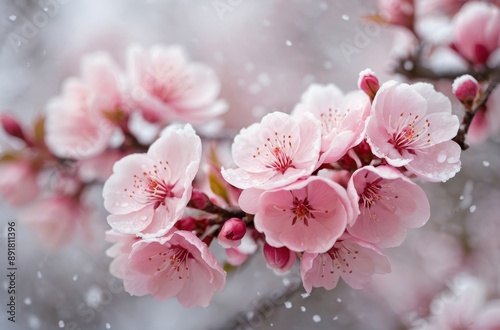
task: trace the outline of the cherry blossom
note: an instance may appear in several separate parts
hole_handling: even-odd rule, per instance
[[[150,293],[156,300],[164,300],[175,296],[184,307],[192,307],[197,305],[207,307],[215,292],[223,289],[226,281],[224,271],[206,245],[194,234],[184,231],[176,231],[167,237],[153,238],[139,241],[132,246],[127,270],[124,280],[125,290],[131,294],[142,296]]]
[[[386,160],[392,166],[405,166],[410,172],[427,181],[445,181],[454,176],[460,169],[460,146],[451,140],[457,133],[459,126],[459,119],[452,114],[450,101],[442,94],[435,91],[432,85],[425,83],[418,83],[411,85],[390,81],[382,85],[373,102],[371,115],[367,124],[366,135],[367,141],[375,155]]]
[[[405,240],[407,228],[414,228],[423,226],[428,220],[430,216],[430,206],[425,193],[420,187],[391,167],[385,166],[374,167],[366,166],[354,172],[349,182],[348,193],[351,200],[358,200],[360,214],[353,224],[347,229],[350,234],[365,241],[375,244],[380,247],[392,247],[400,245]]]
[[[311,292],[313,287],[322,287],[329,291],[336,287],[340,276],[347,284],[356,289],[360,289],[370,284],[373,274],[382,274],[390,272],[390,266],[388,258],[375,246],[369,243],[356,239],[345,233],[328,251],[321,253],[311,253],[305,252],[302,257],[301,264],[301,275],[304,287],[307,292]]]
[[[54,98],[47,104],[46,135],[45,140],[47,145],[56,156],[68,158],[81,159],[95,156],[104,151],[110,143],[115,129],[114,121],[125,111],[122,94],[122,78],[118,69],[107,53],[96,53],[83,58],[81,68],[82,78],[69,78],[64,83],[62,95]]]
[[[352,221],[354,214],[353,208],[344,188],[332,181],[318,177],[311,177],[305,180],[299,181],[282,189],[264,191],[256,201],[252,190],[243,191],[239,201],[242,209],[250,214],[255,212],[254,223],[257,230],[265,234],[266,240],[271,246],[278,247],[284,246],[295,252],[305,251],[315,253],[327,251],[344,232],[347,223]]]
[[[380,14],[385,21],[393,25],[397,25],[411,29],[413,28],[414,10],[414,0],[377,0]]]
[[[134,154],[124,157],[114,165],[114,172],[106,182],[103,189],[104,205],[109,212],[108,221],[112,228],[125,233],[160,236],[165,234],[182,216],[185,208],[191,196],[192,182],[198,170],[201,154],[201,141],[189,124],[183,127],[175,126],[169,126],[158,140],[153,143],[146,154]]]
[[[346,153],[348,149],[356,145],[361,142],[364,136],[364,124],[370,110],[370,100],[365,93],[358,91],[352,92],[345,95],[334,85],[324,85],[312,84],[302,96],[301,101],[294,109],[293,115],[309,112],[313,114],[321,123],[322,138],[321,149],[321,163],[330,163],[339,159]]]
[[[314,171],[318,162],[321,143],[321,134],[320,123],[312,114],[306,113],[293,116],[279,112],[274,112],[265,116],[260,123],[253,124],[247,128],[242,129],[235,138],[232,147],[232,153],[233,159],[238,168],[234,169],[228,169],[222,168],[221,172],[225,180],[234,186],[243,189],[251,188],[268,189],[284,186],[309,175]]]
[[[469,128],[467,136],[467,141],[471,143],[476,144],[483,142],[491,135],[497,134],[500,130],[500,88],[496,88],[491,94],[486,103],[486,105],[478,110],[473,119]]]
[[[183,49],[179,46],[171,46],[155,45],[147,51],[136,45],[129,48],[127,56],[127,70],[130,83],[131,95],[136,105],[142,112],[145,118],[152,122],[162,122],[166,123],[175,120],[194,122],[201,122],[215,117],[223,113],[228,109],[225,102],[217,99],[220,89],[220,84],[213,70],[201,63],[190,63]]]
[[[0,164],[0,193],[3,199],[13,206],[22,206],[34,200],[38,196],[40,189],[37,181],[38,179],[37,173],[30,162],[23,160],[15,160],[13,161],[5,161]]]
[[[44,199],[40,200],[23,211],[19,215],[19,221],[33,228],[43,246],[50,250],[55,250],[60,248],[72,240],[77,229],[82,229],[89,235],[88,223],[90,215],[87,209],[82,206],[76,199],[66,196],[57,195]]]
[[[109,257],[114,258],[110,264],[109,270],[112,275],[122,279],[124,278],[128,268],[128,261],[130,253],[131,253],[133,244],[139,241],[141,239],[135,235],[131,234],[124,234],[113,229],[111,229],[106,232],[106,240],[109,242],[114,243],[110,248],[106,250],[106,255]]]
[[[460,54],[474,64],[485,64],[493,52],[499,48],[500,44],[500,9],[495,5],[483,2],[472,1],[465,4],[461,9],[454,17],[452,22],[454,39],[454,45]]]

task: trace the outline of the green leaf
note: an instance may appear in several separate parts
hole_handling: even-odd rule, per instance
[[[224,184],[217,176],[217,175],[210,171],[209,175],[209,179],[210,187],[213,193],[222,198],[223,198],[226,203],[230,203],[229,195],[227,190]]]

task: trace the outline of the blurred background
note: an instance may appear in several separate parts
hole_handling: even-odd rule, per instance
[[[418,325],[418,319],[438,308],[440,297],[456,290],[456,276],[466,273],[476,277],[487,290],[489,299],[498,298],[500,291],[500,224],[498,220],[500,192],[500,143],[492,140],[463,153],[463,168],[457,177],[444,184],[423,184],[432,206],[431,219],[424,228],[412,231],[403,246],[388,251],[394,269],[390,275],[377,276],[371,288],[361,291],[351,289],[341,283],[334,291],[316,289],[308,296],[303,289],[297,269],[285,276],[277,276],[267,268],[262,255],[256,255],[249,264],[230,275],[224,292],[215,296],[209,308],[184,309],[174,300],[158,302],[149,297],[132,297],[124,291],[120,280],[112,277],[108,271],[110,260],[104,253],[109,244],[104,241],[104,232],[107,228],[105,209],[96,210],[91,240],[76,240],[62,250],[50,253],[44,250],[30,229],[17,222],[17,307],[16,324],[10,323],[2,310],[0,329],[353,329],[406,329]],[[368,0],[258,0],[105,0],[11,0],[0,2],[0,38],[3,42],[0,54],[0,110],[16,114],[28,124],[43,110],[47,100],[58,94],[64,77],[78,74],[80,57],[84,54],[100,50],[108,51],[123,68],[126,47],[133,42],[148,47],[157,43],[182,45],[193,60],[203,62],[214,68],[222,83],[222,96],[231,106],[223,118],[228,129],[237,130],[258,120],[268,112],[279,110],[289,112],[299,100],[302,93],[310,83],[333,83],[346,91],[355,89],[359,71],[368,67],[375,71],[382,82],[391,78],[391,57],[403,46],[400,31],[363,20],[363,16],[375,13],[375,2]],[[6,270],[7,223],[16,219],[15,211],[1,204],[0,268]],[[1,306],[7,301],[7,278],[2,274]],[[3,135],[0,139],[0,150],[11,148]],[[100,191],[96,188],[96,201],[99,206]],[[442,90],[449,91],[450,87],[443,82]]]

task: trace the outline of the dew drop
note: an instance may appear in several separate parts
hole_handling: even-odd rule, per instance
[[[438,155],[437,160],[439,163],[443,163],[446,159],[447,157],[445,153],[444,152],[440,152]]]
[[[292,42],[290,40],[286,40],[286,45],[290,47],[291,45],[292,47]]]
[[[321,321],[321,317],[319,315],[315,315],[313,316],[313,320],[315,323],[319,323]]]
[[[28,326],[32,329],[39,329],[40,327],[40,321],[37,316],[33,315],[30,315],[28,318]]]
[[[148,216],[144,215],[143,214],[140,218],[140,221],[144,221],[148,220]]]
[[[284,304],[287,309],[290,309],[292,307],[292,303],[290,301],[286,301]]]

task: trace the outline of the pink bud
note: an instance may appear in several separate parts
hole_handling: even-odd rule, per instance
[[[195,189],[193,189],[191,198],[189,204],[190,207],[201,210],[205,209],[210,203],[210,201],[207,195],[199,190]]]
[[[455,96],[465,105],[470,108],[478,94],[479,90],[479,83],[475,78],[470,75],[463,75],[455,79],[452,86],[452,90]]]
[[[379,81],[375,74],[372,70],[368,69],[365,69],[359,73],[358,86],[361,90],[362,90],[373,100],[380,87]]]
[[[224,223],[217,238],[218,238],[220,244],[225,248],[236,247],[241,244],[241,240],[244,236],[246,232],[246,225],[241,219],[235,218],[231,218]]]
[[[269,244],[265,243],[264,245],[263,252],[268,265],[270,268],[280,272],[286,272],[292,268],[296,261],[296,256],[294,252],[285,247],[276,248],[269,245]]]
[[[11,136],[19,138],[24,140],[24,134],[22,129],[20,125],[17,120],[13,117],[5,113],[4,113],[0,115],[0,121],[3,128],[5,132]]]
[[[195,230],[196,224],[196,220],[193,218],[189,216],[186,217],[181,219],[176,222],[175,227],[179,229],[180,230],[191,231]]]

